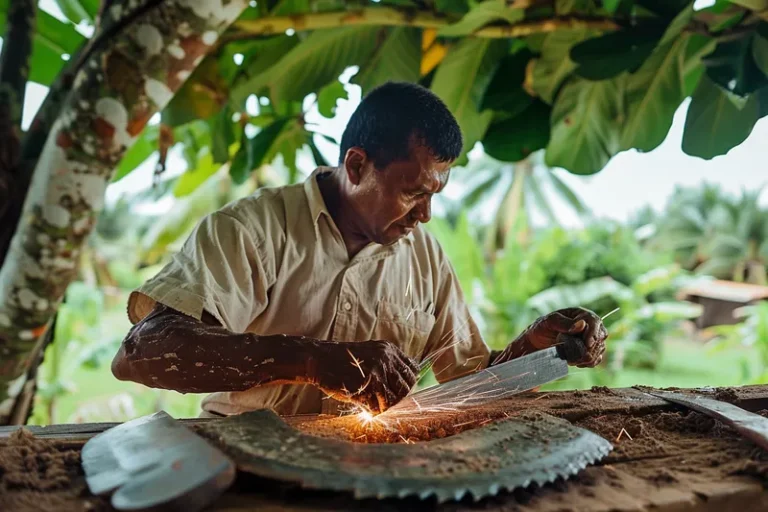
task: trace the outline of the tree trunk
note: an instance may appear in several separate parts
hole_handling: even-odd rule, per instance
[[[19,225],[0,273],[0,424],[8,423],[20,392],[27,384],[29,369],[38,356],[45,333],[68,285],[75,276],[81,246],[93,227],[96,213],[101,209],[105,190],[119,161],[138,136],[151,116],[163,108],[228,26],[237,18],[246,5],[246,0],[185,0],[145,1],[137,7],[135,1],[111,4],[103,15],[114,21],[134,16],[129,25],[111,24],[120,28],[110,37],[99,38],[76,71],[72,85],[51,127],[34,171]]]
[[[10,231],[16,224],[12,211],[20,210],[23,201],[18,173],[21,148],[21,121],[25,95],[36,15],[36,0],[14,0],[10,4],[7,14],[7,30],[4,35],[2,53],[0,57],[0,226],[4,227],[1,231]],[[0,237],[0,266],[5,252],[2,235]]]

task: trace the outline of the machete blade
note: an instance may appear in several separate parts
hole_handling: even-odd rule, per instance
[[[409,408],[426,400],[435,401],[439,396],[443,402],[453,397],[453,407],[473,406],[524,392],[542,385],[562,378],[568,375],[568,363],[560,357],[557,347],[551,347],[465,376],[412,393],[388,410],[393,411]]]

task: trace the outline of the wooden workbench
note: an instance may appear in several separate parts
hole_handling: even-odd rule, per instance
[[[599,464],[586,469],[574,479],[537,489],[506,494],[474,503],[470,500],[439,505],[418,500],[356,501],[347,495],[299,490],[291,486],[245,474],[239,475],[236,484],[209,510],[235,512],[250,510],[445,510],[606,511],[729,511],[747,512],[768,509],[768,456],[724,425],[633,389],[610,390],[603,388],[591,392],[577,391],[520,395],[506,400],[502,405],[510,411],[534,409],[565,418],[614,442],[615,451]],[[76,448],[90,437],[115,424],[86,424],[27,428],[40,438],[58,440]],[[768,411],[768,385],[707,391],[753,412]],[[297,426],[313,419],[296,417],[285,420]],[[182,420],[192,428],[212,419]],[[0,429],[0,440],[16,428],[4,427]],[[87,497],[76,498],[69,510],[79,509],[77,501]]]

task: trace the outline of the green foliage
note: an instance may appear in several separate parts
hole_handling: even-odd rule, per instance
[[[619,312],[605,319],[611,336],[606,370],[599,378],[606,379],[626,367],[654,368],[660,361],[663,340],[676,330],[680,321],[697,317],[701,312],[699,306],[674,300],[674,293],[688,278],[676,265],[666,265],[651,256],[638,243],[629,229],[608,225],[593,225],[582,231],[570,232],[555,228],[540,232],[528,243],[509,243],[494,260],[484,258],[476,243],[478,231],[461,215],[453,228],[446,221],[434,219],[427,227],[438,239],[451,260],[471,308],[487,342],[494,348],[502,348],[537,317],[557,309],[578,306],[589,308],[603,315],[619,306]]]
[[[766,270],[768,263],[768,210],[761,206],[759,200],[762,189],[752,192],[743,192],[739,198],[731,197],[713,186],[706,184],[698,188],[678,188],[671,198],[665,212],[655,220],[657,234],[649,241],[650,246],[674,253],[676,260],[686,268],[701,274],[710,275],[720,278],[759,284],[767,284]]]
[[[768,301],[762,301],[752,305],[746,306],[736,311],[741,315],[742,321],[734,325],[715,326],[709,330],[717,336],[711,343],[710,349],[714,354],[719,355],[726,351],[733,351],[742,347],[748,347],[756,349],[757,357],[742,363],[743,379],[747,382],[754,384],[768,384]]]
[[[205,119],[215,135],[206,141],[215,164],[229,164],[232,178],[243,181],[254,169],[278,155],[295,176],[295,154],[307,146],[317,162],[324,159],[310,143],[313,126],[289,121],[262,158],[264,140],[247,142],[242,133],[246,123],[263,129],[285,117],[303,118],[302,101],[314,92],[321,115],[333,117],[336,101],[347,93],[337,79],[351,65],[360,68],[352,80],[366,92],[390,79],[428,84],[448,105],[458,119],[466,140],[465,152],[480,140],[497,160],[516,162],[545,147],[547,163],[582,175],[598,172],[618,152],[631,149],[650,152],[666,137],[675,111],[688,95],[694,94],[683,137],[683,151],[706,159],[721,155],[747,138],[757,119],[768,114],[768,24],[760,0],[722,1],[695,13],[689,0],[562,0],[525,9],[501,0],[441,0],[428,7],[408,0],[356,3],[360,24],[332,26],[317,30],[301,30],[319,13],[341,12],[349,7],[337,0],[284,0],[246,8],[240,19],[258,22],[276,16],[295,16],[298,33],[263,35],[256,29],[234,26],[223,37],[227,42],[206,57],[163,112],[163,122],[175,128]],[[62,22],[41,11],[36,26],[30,79],[49,85],[64,65],[63,54],[73,56],[86,40],[71,23],[93,24],[98,7],[96,0],[55,0],[72,23]],[[487,36],[487,30],[503,32],[526,24],[549,20],[556,24],[570,16],[594,20],[575,28],[566,22],[557,30],[509,39]],[[147,136],[129,153],[117,173],[117,180],[150,155]],[[445,56],[432,58],[426,77],[420,70],[429,48],[421,39],[434,36],[433,22],[439,37],[433,45],[446,47]],[[258,114],[246,116],[243,106],[253,94],[261,100]],[[383,7],[408,10],[377,25]],[[0,22],[4,21],[8,1],[0,2]],[[610,20],[616,21],[616,29],[605,28]]]

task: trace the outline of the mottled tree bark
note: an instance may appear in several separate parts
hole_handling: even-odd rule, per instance
[[[72,85],[52,124],[36,165],[18,229],[0,273],[0,424],[8,422],[21,391],[27,386],[27,370],[38,355],[43,337],[68,285],[76,275],[76,264],[82,244],[94,225],[96,213],[101,209],[105,190],[114,169],[152,115],[163,108],[217,40],[222,31],[233,22],[245,7],[246,0],[152,0],[140,3],[134,1],[116,2],[104,10],[103,20],[120,20],[126,15],[134,18],[125,26],[116,21],[108,25],[120,28],[110,38],[104,37],[91,47],[75,73]]]

